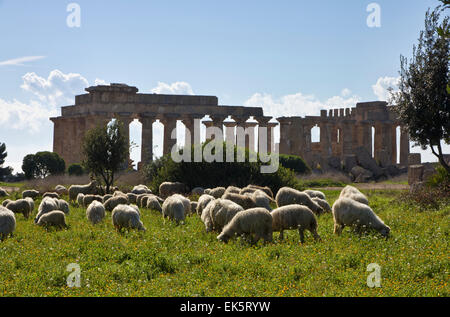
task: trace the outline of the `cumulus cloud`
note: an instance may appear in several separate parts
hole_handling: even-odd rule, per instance
[[[25,66],[24,62],[25,63],[30,62],[38,60],[45,58],[45,56],[24,56],[26,57],[21,57],[7,60],[3,61],[0,62],[0,67],[3,66]]]
[[[388,101],[390,100],[390,96],[389,89],[393,89],[394,91],[398,90],[398,88],[400,77],[380,77],[377,81],[377,83],[373,85],[372,86],[373,93],[377,96],[378,100],[383,101]]]
[[[157,87],[153,88],[151,91],[152,93],[163,94],[169,94],[190,95],[194,95],[194,93],[192,89],[190,84],[185,82],[177,82],[170,84],[164,83],[159,81]]]

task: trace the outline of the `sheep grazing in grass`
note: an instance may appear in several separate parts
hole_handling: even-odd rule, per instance
[[[1,197],[5,197],[9,196],[8,192],[2,188],[0,186],[0,199]]]
[[[28,219],[32,212],[31,206],[28,200],[24,199],[20,199],[15,201],[10,201],[6,206],[6,208],[10,210],[14,213],[18,213],[23,214],[23,216],[27,219]]]
[[[47,198],[43,198],[38,208],[38,212],[34,220],[35,223],[37,223],[41,216],[52,211],[59,210],[59,205],[56,199],[49,197],[45,197]]]
[[[156,210],[160,212],[160,213],[162,212],[162,208],[160,203],[156,196],[152,196],[147,199],[146,209]]]
[[[179,197],[175,196],[169,196],[164,202],[162,206],[162,214],[164,218],[168,217],[170,221],[171,220],[175,220],[177,224],[180,222],[185,220],[185,206],[183,202]]]
[[[156,199],[159,203],[159,201],[155,195],[153,194],[149,194],[147,195],[143,197],[142,197],[140,205],[141,208],[146,208],[148,203],[148,200],[151,199]]]
[[[280,239],[283,239],[284,235],[283,234],[284,230],[298,229],[301,243],[304,243],[304,231],[307,230],[311,232],[315,240],[320,240],[320,237],[317,232],[318,223],[315,215],[308,207],[296,204],[294,205],[289,205],[277,208],[278,209],[273,210],[271,214],[273,219],[273,231],[280,232]]]
[[[46,197],[55,198],[59,199],[60,197],[58,193],[54,192],[48,192],[44,193],[42,197],[44,198]]]
[[[39,226],[49,227],[66,228],[67,228],[65,213],[64,212],[59,210],[54,210],[56,211],[52,211],[45,214],[40,217],[36,224]]]
[[[132,193],[137,195],[142,194],[150,194],[153,192],[145,185],[139,184],[141,185],[134,186],[131,192]]]
[[[239,188],[235,186],[228,186],[225,191],[224,194],[229,193],[240,194],[241,188]]]
[[[89,184],[85,185],[73,185],[69,187],[69,200],[71,201],[75,201],[79,193],[81,193],[85,195],[92,194],[97,194],[97,181],[93,180]]]
[[[330,213],[332,211],[331,207],[326,200],[316,197],[310,198],[321,207],[322,207],[323,211],[327,213]]]
[[[68,194],[68,190],[65,186],[61,185],[57,185],[55,188],[55,192],[59,194],[60,195],[66,195]]]
[[[126,195],[119,195],[117,196],[109,198],[104,204],[105,210],[106,210],[110,212],[117,206],[120,205],[128,205],[128,199]]]
[[[133,193],[127,193],[126,195],[130,204],[135,204],[137,203],[137,199],[138,195]]]
[[[69,203],[62,199],[55,199],[58,206],[58,210],[63,211],[67,216],[70,212]]]
[[[275,202],[273,198],[269,197],[266,193],[260,190],[256,190],[250,197],[255,201],[255,207],[261,207],[265,208],[270,211],[272,210],[271,206],[270,205],[271,202]]]
[[[274,197],[272,190],[268,187],[267,186],[263,187],[262,186],[254,185],[251,184],[246,187],[247,188],[258,189],[264,192],[270,197],[273,199]]]
[[[31,213],[33,213],[35,206],[34,200],[32,198],[28,197],[26,197],[25,200],[29,203],[30,207]]]
[[[196,188],[192,189],[191,193],[192,195],[196,195],[200,196],[204,194],[205,189],[202,187],[194,187]]]
[[[226,190],[226,188],[224,187],[218,187],[210,189],[205,189],[205,194],[211,195],[212,196],[216,199],[221,198],[224,194]]]
[[[102,203],[104,203],[110,198],[114,196],[111,194],[106,194],[104,195],[103,195],[102,199]]]
[[[255,208],[256,207],[256,203],[254,199],[251,196],[238,194],[230,193],[226,193],[220,198],[232,201],[243,207],[245,209]]]
[[[159,193],[162,198],[166,198],[174,194],[184,194],[188,192],[188,189],[186,185],[182,183],[178,182],[163,182],[159,187]]]
[[[3,240],[2,241],[11,235],[12,236],[14,231],[16,227],[16,219],[14,213],[8,209],[2,206],[0,206],[0,240]]]
[[[7,199],[3,201],[2,204],[3,207],[6,207],[7,204],[13,200]]]
[[[245,235],[248,237],[252,236],[252,242],[257,243],[262,237],[267,242],[273,241],[272,217],[269,211],[264,208],[255,208],[246,210],[237,213],[225,227],[217,238],[219,241],[226,242],[235,235]]]
[[[182,195],[178,194],[175,194],[170,197],[174,197],[181,200],[183,202],[185,215],[187,215],[191,214],[191,204],[190,200]]]
[[[324,193],[320,191],[314,190],[304,190],[303,192],[307,194],[310,198],[315,198],[315,197],[319,198],[323,200],[326,200],[326,197]]]
[[[332,210],[334,221],[334,234],[340,235],[345,226],[350,226],[355,228],[358,233],[362,233],[363,230],[373,229],[380,233],[383,236],[387,238],[390,232],[390,228],[378,217],[368,205],[359,202],[347,197],[343,197],[338,199],[333,205]]]
[[[196,213],[198,202],[194,201],[191,201],[190,204],[190,210],[191,214]]]
[[[24,199],[28,197],[33,198],[31,199],[36,199],[39,195],[40,194],[39,191],[35,190],[26,190],[22,192],[22,198]]]
[[[347,185],[341,192],[339,198],[345,198],[343,197],[349,198],[364,204],[369,205],[369,203],[368,198],[355,187],[351,186],[352,185]]]
[[[138,204],[136,205],[142,208],[146,207],[146,205],[148,197],[151,197],[155,195],[151,194],[139,194],[141,195],[137,195],[136,202],[134,203]]]
[[[88,195],[84,195],[83,199],[83,203],[82,206],[85,207],[89,206],[94,200],[96,201],[103,202],[103,197],[99,195],[95,195],[89,194]]]
[[[115,197],[121,195],[123,196],[126,195],[125,193],[119,190],[117,190],[113,192],[113,197]]]
[[[84,196],[86,196],[82,193],[80,193],[77,195],[76,202],[79,207],[82,207],[83,205]]]
[[[207,194],[203,194],[203,195],[199,197],[197,204],[196,213],[201,216],[204,209],[209,203],[215,199],[213,196]]]
[[[305,205],[310,209],[317,215],[323,214],[323,209],[318,204],[311,200],[311,198],[306,194],[295,189],[288,187],[283,187],[278,191],[275,199],[278,207],[294,204]]]
[[[120,231],[124,228],[127,229],[136,229],[140,231],[147,231],[140,219],[140,214],[137,207],[133,206],[120,204],[113,209],[112,214],[112,222],[116,230]]]
[[[102,203],[101,203],[97,201],[93,201],[88,207],[86,211],[86,216],[89,221],[94,225],[99,223],[104,219],[105,215],[105,209]]]
[[[202,214],[201,218],[205,226],[206,232],[215,231],[221,232],[223,228],[227,225],[236,214],[244,210],[241,206],[234,202],[229,200],[223,199],[217,199],[210,202]]]

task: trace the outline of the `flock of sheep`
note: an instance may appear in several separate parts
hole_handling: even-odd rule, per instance
[[[147,208],[159,212],[165,218],[182,224],[188,215],[197,214],[205,226],[206,232],[217,232],[219,241],[227,242],[230,238],[243,235],[255,243],[261,239],[270,243],[273,239],[273,232],[279,232],[282,240],[284,230],[298,229],[301,241],[304,242],[304,231],[309,230],[315,239],[319,240],[317,217],[326,212],[332,212],[334,220],[334,234],[340,234],[345,226],[354,227],[358,233],[370,229],[374,229],[387,238],[391,229],[370,209],[367,197],[353,186],[347,186],[341,191],[340,196],[331,209],[323,192],[311,190],[300,191],[284,186],[274,196],[270,188],[252,185],[242,188],[232,186],[207,189],[196,187],[190,193],[199,196],[198,201],[191,201],[185,196],[186,186],[180,183],[165,182],[159,187],[160,196],[155,195],[144,185],[135,186],[130,193],[123,193],[117,189],[111,194],[101,196],[97,194],[97,183],[93,181],[86,185],[72,185],[68,189],[60,185],[56,186],[54,192],[44,194],[34,219],[36,225],[48,227],[53,226],[63,228],[67,227],[66,217],[70,212],[69,202],[59,198],[63,195],[68,195],[70,203],[86,208],[86,219],[94,225],[104,221],[107,212],[111,212],[111,219],[116,230],[128,229],[147,230],[140,218],[140,208]],[[22,198],[14,201],[5,199],[0,207],[0,240],[4,239],[13,233],[16,227],[15,214],[21,214],[28,219],[34,210],[34,200],[41,194],[35,190],[22,191]],[[0,198],[9,194],[0,188]],[[271,205],[276,204],[277,208],[272,210]]]

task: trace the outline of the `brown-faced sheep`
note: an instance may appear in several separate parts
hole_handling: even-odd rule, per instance
[[[251,240],[255,243],[262,238],[267,242],[273,241],[273,236],[272,217],[269,211],[264,208],[254,208],[238,212],[226,226],[225,226],[220,234],[217,238],[220,241],[226,242],[235,235],[240,235],[253,236]]]
[[[49,227],[52,226],[60,228],[67,228],[65,213],[63,211],[55,210],[56,211],[52,211],[45,214],[40,217],[36,224],[39,226]]]
[[[97,201],[93,201],[88,207],[86,211],[86,216],[89,221],[94,225],[100,223],[105,217],[105,209],[102,203],[101,203]]]
[[[369,203],[368,198],[355,187],[350,185],[347,185],[341,192],[339,198],[345,198],[343,197],[349,198],[364,204],[369,205]]]
[[[129,229],[136,229],[140,231],[147,231],[140,219],[140,213],[136,209],[138,208],[133,206],[127,205],[122,205],[122,204],[115,207],[112,212],[112,222],[117,231],[121,231],[122,228]]]
[[[79,193],[83,193],[84,195],[93,194],[95,194],[94,195],[98,193],[97,185],[98,185],[97,181],[93,180],[89,184],[85,185],[73,185],[69,187],[69,200],[71,201],[75,201]]]
[[[319,205],[313,201],[311,199],[308,195],[295,189],[288,187],[283,187],[278,191],[275,199],[278,207],[294,204],[305,205],[310,209],[317,215],[323,214],[323,209]]]
[[[159,193],[162,198],[166,198],[174,194],[184,194],[188,192],[188,189],[186,185],[182,183],[178,182],[163,182],[159,187]]]
[[[355,228],[358,233],[360,233],[364,230],[373,229],[379,232],[383,237],[388,237],[391,229],[377,216],[369,206],[347,197],[343,197],[338,199],[333,205],[332,210],[334,221],[334,234],[340,235],[345,226],[350,226]]]
[[[14,213],[8,209],[4,207],[0,206],[0,240],[2,241],[11,235],[12,236],[14,231],[16,227],[16,219]]]
[[[278,209],[273,210],[271,214],[273,219],[273,231],[280,232],[280,239],[284,239],[283,230],[298,229],[301,243],[304,243],[304,231],[306,230],[310,231],[313,235],[315,240],[320,240],[320,236],[318,235],[317,230],[318,225],[317,220],[313,212],[307,207],[302,205],[295,204],[293,205],[289,205],[277,208]]]

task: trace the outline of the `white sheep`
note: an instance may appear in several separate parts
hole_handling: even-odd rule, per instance
[[[311,198],[306,194],[302,192],[292,188],[288,187],[283,187],[278,191],[275,199],[278,207],[294,204],[304,205],[311,209],[315,214],[319,215],[324,211],[318,204],[311,200]]]
[[[267,242],[271,242],[273,239],[272,216],[268,210],[264,208],[254,208],[238,212],[226,226],[225,226],[220,234],[217,238],[220,241],[226,242],[235,235],[240,235],[253,236],[252,241],[256,244],[262,237]]]
[[[318,197],[314,197],[312,198],[311,198],[314,202],[318,204],[324,211],[325,212],[331,212],[331,207],[326,200],[322,199]]]
[[[185,221],[185,205],[184,205],[182,200],[178,197],[170,196],[164,202],[162,206],[162,214],[164,218],[168,217],[170,221],[171,220],[175,220],[177,224],[181,221]]]
[[[49,227],[52,226],[60,228],[67,228],[65,213],[62,211],[58,210],[54,210],[45,214],[40,217],[36,224],[39,226]]]
[[[170,197],[175,197],[179,199],[183,202],[185,215],[187,215],[191,214],[191,204],[190,200],[182,195],[178,194],[175,194]]]
[[[283,230],[298,229],[301,243],[304,243],[304,231],[307,230],[311,232],[316,240],[320,240],[320,237],[317,232],[318,223],[316,218],[314,214],[308,207],[302,205],[295,204],[291,205],[287,205],[273,210],[271,214],[273,219],[273,231],[280,232],[280,239],[284,239]]]
[[[76,202],[79,207],[82,207],[83,205],[84,196],[86,196],[82,193],[79,193],[76,198]]]
[[[110,198],[114,196],[111,194],[106,194],[104,195],[103,195],[102,199],[102,203],[104,203]]]
[[[128,203],[128,199],[126,195],[117,195],[119,196],[114,196],[110,198],[103,204],[106,210],[110,212],[117,206],[120,205],[127,205]]]
[[[155,210],[159,211],[160,213],[162,212],[162,208],[160,203],[156,197],[157,196],[151,196],[153,197],[149,197],[147,200],[146,208],[148,209]]]
[[[4,189],[0,187],[0,199],[1,197],[5,197],[9,196],[8,192]]]
[[[31,206],[29,201],[25,199],[21,199],[14,201],[10,201],[6,206],[6,208],[10,210],[14,213],[21,213],[27,219],[28,219],[32,212]]]
[[[147,231],[140,219],[140,213],[136,209],[138,208],[134,206],[120,204],[113,209],[112,214],[112,222],[116,230],[120,231],[124,228],[129,229],[136,229],[140,231]]]
[[[272,210],[271,206],[270,205],[271,202],[275,202],[273,198],[272,198],[265,192],[261,190],[257,189],[257,190],[252,193],[254,194],[251,194],[252,199],[255,201],[255,206],[257,207],[261,207],[265,208],[270,211]]]
[[[104,219],[105,215],[105,209],[102,203],[101,203],[97,201],[93,201],[88,207],[86,211],[86,216],[89,221],[94,225],[99,223]]]
[[[14,231],[16,227],[16,219],[14,213],[8,209],[2,206],[0,206],[0,240],[3,240],[2,241],[11,235],[12,236]]]
[[[190,204],[190,210],[191,214],[196,213],[197,208],[198,204],[199,203],[195,201],[191,201]]]
[[[85,185],[73,185],[69,187],[69,200],[74,202],[80,192],[86,195],[91,194],[97,194],[97,181],[93,180],[89,184]]]
[[[89,206],[92,202],[92,201],[97,200],[95,201],[103,202],[103,197],[99,195],[88,194],[83,196],[83,202],[82,206],[85,207]]]
[[[241,188],[239,188],[235,186],[228,186],[225,191],[224,194],[227,193],[231,193],[240,194]]]
[[[215,187],[217,188],[209,189],[205,189],[205,194],[211,195],[212,196],[217,199],[222,197],[224,194],[226,190],[226,188],[224,187]]]
[[[69,203],[62,199],[55,199],[58,206],[58,210],[63,211],[67,216],[70,212]]]
[[[338,199],[333,205],[332,210],[334,221],[334,234],[340,235],[345,226],[350,226],[355,228],[358,233],[360,233],[364,230],[371,229],[378,231],[383,236],[388,237],[391,229],[378,217],[368,205],[359,202],[347,197],[343,197]]]
[[[210,202],[214,200],[215,199],[213,196],[206,194],[204,194],[199,197],[197,206],[196,211],[198,215],[202,215],[202,213],[204,209],[208,204]]]
[[[138,195],[133,193],[127,193],[126,195],[128,199],[129,203],[134,204],[138,203],[137,202],[137,199]]]
[[[6,207],[7,204],[13,200],[7,199],[3,201],[2,204],[3,207]]]
[[[162,198],[166,198],[174,194],[183,194],[187,192],[187,187],[185,184],[178,182],[163,182],[159,187],[159,191],[160,195]]]
[[[35,223],[37,223],[40,217],[47,213],[51,212],[52,211],[59,210],[59,205],[57,201],[53,198],[49,197],[45,197],[41,202],[38,208],[38,212],[34,220]]]
[[[232,193],[226,193],[220,198],[230,200],[236,203],[241,206],[245,209],[249,209],[257,207],[256,204],[255,200],[251,196]]]
[[[134,186],[131,192],[132,193],[137,195],[142,194],[151,194],[152,192],[146,185],[140,184],[141,185]]]
[[[55,198],[59,199],[60,197],[58,193],[54,192],[45,192],[42,197],[44,198],[47,197]]]
[[[268,187],[267,186],[263,187],[262,186],[254,185],[251,184],[244,188],[249,189],[258,189],[266,193],[269,197],[273,199],[274,197],[272,190]]]
[[[33,213],[35,206],[34,200],[32,198],[28,197],[26,197],[25,200],[29,203],[30,207],[31,213]]]
[[[205,225],[206,232],[215,231],[221,232],[225,225],[227,225],[236,214],[244,210],[243,207],[232,201],[224,199],[217,199],[210,202],[204,210],[202,214],[201,218]]]
[[[310,189],[308,190],[307,190],[302,191],[312,198],[316,198],[315,197],[319,198],[323,200],[326,200],[326,197],[324,193],[320,191],[314,190],[310,190]]]
[[[368,198],[355,187],[350,185],[347,185],[341,192],[339,198],[343,198],[346,197],[354,200],[364,204],[369,205],[369,203]]]
[[[24,190],[22,193],[22,198],[24,199],[28,197],[33,198],[31,199],[36,199],[39,195],[40,194],[39,191],[35,190]]]
[[[57,185],[55,188],[55,192],[59,194],[60,195],[66,195],[68,194],[68,190],[65,186],[61,185]]]

